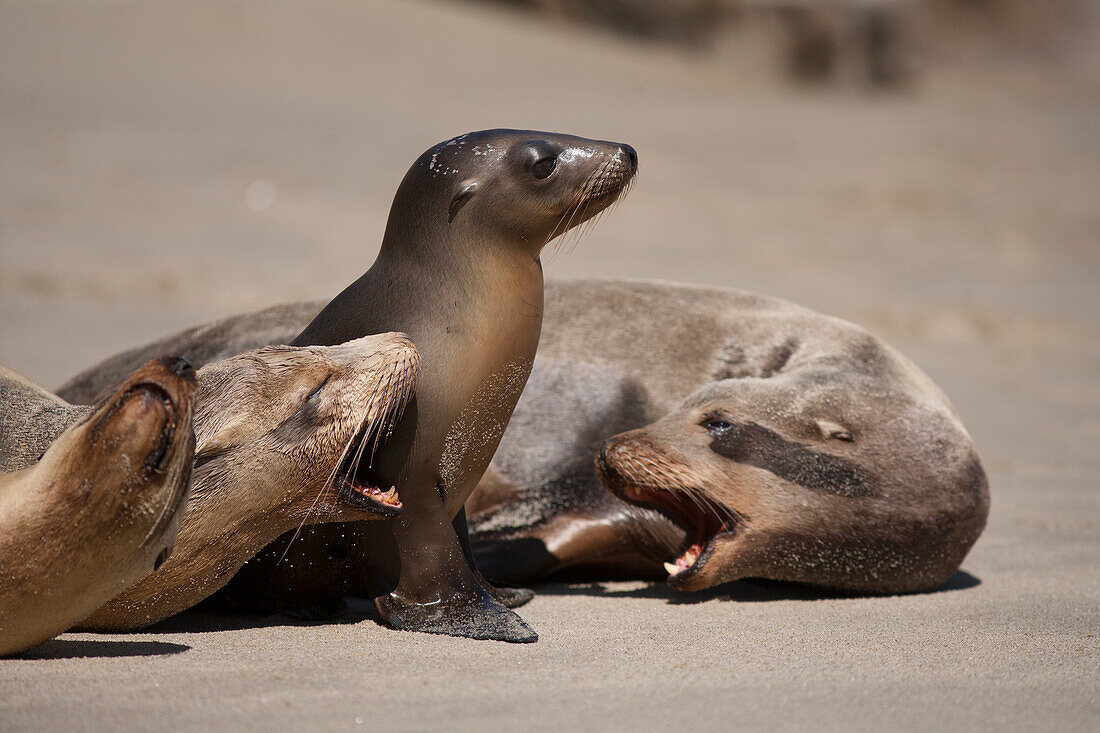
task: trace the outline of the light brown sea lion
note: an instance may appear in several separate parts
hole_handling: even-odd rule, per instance
[[[515,614],[501,605],[469,566],[463,505],[491,458],[530,371],[542,322],[542,270],[539,255],[546,242],[595,216],[619,198],[637,168],[637,158],[630,146],[542,132],[493,130],[464,135],[431,148],[414,163],[397,191],[379,256],[368,272],[326,306],[292,344],[334,343],[379,331],[400,330],[409,334],[421,352],[423,365],[415,399],[376,463],[379,475],[398,486],[407,511],[385,526],[332,527],[305,532],[281,564],[252,562],[247,570],[256,582],[237,584],[243,600],[258,600],[277,588],[302,601],[334,590],[318,582],[314,567],[335,555],[352,554],[358,594],[371,594],[384,620],[397,628],[480,638],[533,642],[538,636]]]
[[[186,502],[194,448],[191,415],[194,372],[185,361],[169,357],[145,364],[93,410],[69,407],[6,368],[0,372],[0,449],[4,467],[28,466],[0,475],[0,655],[14,654],[34,646],[67,629],[165,561],[175,539]],[[79,420],[49,443],[39,461],[32,453],[41,449],[37,419],[43,418],[49,433],[70,417]]]
[[[308,523],[395,517],[402,507],[395,491],[382,491],[370,470],[370,458],[382,445],[413,391],[419,368],[419,355],[405,335],[388,333],[366,337],[333,347],[267,347],[209,364],[199,370],[194,422],[198,443],[195,455],[194,488],[172,557],[157,571],[112,600],[81,624],[81,629],[118,630],[144,627],[200,602],[223,586],[237,569],[275,537]],[[71,419],[87,408],[65,405],[36,387],[47,399],[35,400],[37,413],[65,410]],[[336,564],[323,564],[314,571],[330,580],[345,575]],[[64,427],[66,417],[60,416],[53,423]]]
[[[796,581],[856,592],[921,591],[942,584],[955,571],[985,525],[989,505],[987,481],[972,442],[943,393],[905,357],[859,327],[769,297],[723,289],[647,282],[579,281],[548,286],[545,332],[535,370],[489,471],[468,504],[478,563],[489,578],[525,583],[568,571],[599,577],[660,574],[663,561],[673,587],[692,591],[746,576]],[[598,452],[599,479],[627,504],[606,492],[590,466]]]
[[[203,366],[198,372],[195,418],[196,447],[192,494],[173,554],[159,570],[108,602],[78,627],[89,630],[122,630],[144,627],[195,605],[225,585],[243,564],[277,537],[312,523],[392,518],[403,508],[395,490],[384,491],[370,464],[412,396],[420,364],[415,346],[400,333],[369,336],[332,347],[268,347]],[[342,577],[338,565],[320,562],[313,571],[329,577]]]

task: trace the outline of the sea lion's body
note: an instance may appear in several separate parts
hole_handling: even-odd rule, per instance
[[[670,583],[688,591],[746,576],[796,581],[856,592],[896,592],[929,589],[947,580],[983,529],[988,511],[988,486],[972,442],[943,393],[908,360],[858,326],[764,296],[725,289],[646,282],[578,281],[549,286],[544,338],[532,377],[488,473],[468,505],[478,564],[489,578],[526,583],[570,571],[591,576],[667,576],[661,562],[678,559]],[[591,469],[599,453],[600,477]]]
[[[720,503],[734,476],[740,486],[786,492],[788,503],[771,519],[798,518],[796,507],[806,501],[835,503],[823,516],[853,520],[856,497],[828,497],[759,466],[733,466],[737,461],[695,444],[694,423],[679,413],[688,396],[735,403],[743,427],[753,422],[784,439],[782,443],[754,428],[740,427],[738,435],[753,438],[765,456],[795,455],[812,462],[811,453],[853,457],[881,489],[888,486],[898,502],[879,501],[866,526],[889,539],[891,520],[949,519],[958,529],[947,553],[939,553],[935,542],[950,535],[948,522],[930,522],[923,538],[910,534],[911,547],[898,572],[872,577],[868,555],[852,559],[848,576],[836,575],[802,552],[790,555],[797,561],[752,568],[753,573],[866,591],[930,587],[951,573],[981,530],[988,510],[987,487],[973,445],[942,392],[905,358],[858,327],[770,297],[726,289],[630,281],[548,282],[546,288],[543,341],[530,379],[488,471],[467,504],[478,563],[492,578],[526,583],[566,572],[594,577],[668,577],[661,566],[684,546],[685,530],[659,512],[621,501],[606,490],[592,466],[601,445],[614,435],[669,419],[649,440],[671,453],[678,445],[696,458],[679,458],[713,474],[711,496]],[[319,311],[320,302],[307,302],[259,311],[190,330],[147,347],[196,354],[215,346],[226,352],[254,346],[253,338],[287,338]],[[112,359],[108,372],[146,356],[141,349]],[[860,532],[858,520],[844,525],[849,536]],[[95,384],[95,370],[77,378],[85,384]],[[275,319],[285,324],[281,334],[268,330]],[[791,453],[791,445],[811,446],[810,452]],[[772,460],[771,468],[796,477]],[[847,443],[844,428],[857,430]]]
[[[375,486],[362,485],[357,491],[345,484],[360,445],[367,458],[390,429],[411,397],[420,364],[414,345],[401,334],[385,333],[330,347],[267,347],[207,364],[198,371],[194,426],[196,445],[192,492],[173,553],[158,570],[116,596],[78,626],[87,630],[124,630],[142,628],[195,605],[221,588],[245,562],[278,536],[309,523],[378,519],[398,515],[401,503]]]
[[[186,503],[194,446],[190,415],[195,376],[189,366],[177,359],[161,359],[147,363],[93,409],[68,405],[8,369],[0,370],[0,426],[0,463],[11,472],[0,474],[0,629],[0,656],[21,652],[73,626],[113,596],[163,563],[173,544]]]
[[[331,344],[383,331],[402,330],[412,338],[423,358],[416,399],[377,458],[377,473],[399,489],[407,511],[384,527],[335,527],[311,532],[290,549],[287,563],[269,563],[256,586],[243,594],[261,596],[270,588],[314,587],[315,568],[332,563],[329,544],[354,531],[355,592],[371,595],[386,621],[399,628],[482,638],[532,642],[538,637],[517,615],[502,606],[468,564],[463,506],[491,458],[529,374],[539,340],[542,316],[542,267],[538,257],[546,242],[597,214],[617,199],[636,170],[636,155],[628,146],[540,132],[493,130],[464,135],[431,148],[414,164],[397,190],[379,257],[365,274],[327,305],[292,343],[296,345]],[[251,573],[263,566],[263,559],[252,565]]]

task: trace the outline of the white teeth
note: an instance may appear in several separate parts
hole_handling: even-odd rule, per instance
[[[387,498],[393,498],[396,492],[395,491],[395,487],[390,487],[392,488],[383,494]]]
[[[696,562],[702,551],[702,547],[698,544],[692,544],[681,556],[676,559],[675,563],[664,563],[665,569],[669,572],[670,576],[676,575],[692,567]]]

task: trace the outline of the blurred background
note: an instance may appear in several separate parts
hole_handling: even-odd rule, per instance
[[[548,276],[658,277],[766,291],[862,323],[884,335],[1060,348],[1095,340],[1100,218],[1100,78],[1094,5],[1088,2],[1011,0],[498,0],[381,0],[366,2],[7,2],[0,11],[0,361],[51,386],[103,356],[198,321],[296,298],[333,296],[372,263],[393,192],[411,161],[430,145],[464,131],[492,127],[544,129],[628,142],[640,152],[640,179],[629,199],[569,256],[546,255]]]
[[[629,197],[568,254],[550,246],[543,259],[549,277],[655,277],[762,291],[855,321],[899,347],[945,388],[975,439],[991,481],[993,505],[989,528],[963,566],[982,583],[967,592],[832,605],[815,615],[798,603],[738,604],[734,623],[713,605],[665,607],[659,590],[647,601],[666,634],[733,633],[755,612],[791,629],[817,628],[825,615],[840,614],[825,636],[854,641],[872,634],[886,650],[910,627],[925,687],[915,687],[908,653],[882,681],[876,647],[848,665],[850,652],[812,655],[799,641],[787,658],[765,647],[755,668],[729,658],[745,695],[720,694],[738,714],[759,700],[747,678],[765,686],[794,673],[790,695],[865,722],[887,697],[919,718],[947,697],[967,723],[1011,720],[1022,709],[1094,720],[1100,517],[1100,277],[1100,4],[1089,0],[397,0],[160,1],[0,1],[0,361],[51,388],[105,356],[205,320],[294,299],[332,297],[372,264],[393,193],[408,167],[425,148],[462,132],[493,127],[532,128],[628,142],[640,153],[640,175]],[[614,650],[608,667],[629,671],[606,696],[601,667],[590,690],[600,703],[663,710],[668,694],[654,671],[642,685]],[[836,676],[836,688],[802,688],[799,667]],[[561,668],[566,679],[580,659],[570,651]],[[836,701],[854,695],[866,704],[840,710]],[[682,660],[664,659],[652,669],[684,669]],[[745,637],[757,646],[771,633]]]
[[[461,132],[491,127],[544,129],[628,142],[640,152],[640,177],[630,196],[571,253],[550,249],[544,258],[549,277],[656,277],[764,291],[860,323],[903,348],[951,394],[981,444],[982,432],[1057,430],[1068,411],[1088,424],[1054,440],[1091,461],[1098,430],[1100,222],[1100,60],[1096,5],[1082,0],[744,0],[405,0],[284,2],[3,2],[0,10],[0,361],[51,387],[104,356],[204,320],[284,301],[335,295],[373,262],[396,184],[421,150]]]
[[[571,253],[549,249],[544,258],[549,277],[656,277],[758,290],[856,321],[901,347],[947,389],[978,440],[1001,438],[1014,447],[1003,460],[1021,462],[1036,432],[1093,466],[1100,410],[1100,60],[1097,4],[1081,0],[501,0],[192,2],[0,2],[0,361],[50,387],[107,355],[201,321],[288,300],[333,296],[369,266],[379,246],[392,194],[411,162],[428,146],[462,132],[491,127],[543,129],[627,142],[640,152],[640,177],[630,196]],[[1038,447],[1032,465],[1069,470]]]

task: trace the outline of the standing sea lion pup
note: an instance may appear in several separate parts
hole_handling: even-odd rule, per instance
[[[477,560],[488,578],[527,583],[566,570],[599,577],[664,574],[677,590],[696,590],[745,577],[795,581],[855,592],[884,593],[926,590],[950,578],[984,527],[989,507],[987,481],[972,442],[944,394],[920,370],[891,347],[855,325],[766,296],[724,289],[653,282],[579,281],[548,286],[546,333],[532,377],[490,469],[468,504]]]
[[[363,590],[371,593],[384,620],[398,629],[524,642],[538,637],[519,617],[496,600],[470,566],[463,505],[490,461],[532,367],[542,323],[543,275],[539,254],[547,242],[598,214],[619,198],[636,171],[638,157],[630,146],[542,132],[493,130],[465,134],[429,149],[412,166],[397,191],[378,258],[369,270],[325,307],[293,343],[297,345],[337,343],[367,334],[396,329],[408,333],[422,355],[422,374],[413,403],[377,461],[378,474],[397,486],[407,509],[395,521],[376,526],[322,530],[333,542],[349,531],[366,533],[357,550]],[[298,567],[323,561],[332,553],[306,542]],[[280,577],[277,565],[262,586],[294,585],[294,571]]]
[[[12,371],[0,367],[0,467],[11,472],[0,474],[0,656],[21,652],[65,631],[128,586],[164,563],[173,545],[186,502],[194,450],[191,411],[195,379],[193,370],[182,359],[166,358],[147,363],[94,409],[67,406]],[[42,441],[39,424],[46,426],[52,441]],[[80,420],[59,434],[71,417]]]

